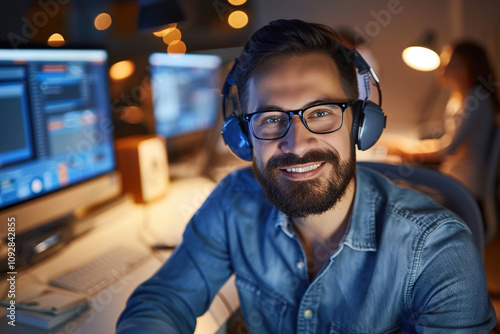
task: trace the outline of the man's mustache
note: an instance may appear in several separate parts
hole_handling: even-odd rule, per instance
[[[291,153],[287,153],[277,156],[271,157],[266,164],[266,170],[270,172],[276,169],[282,169],[289,166],[293,165],[306,164],[308,163],[322,161],[336,165],[339,163],[340,159],[338,152],[334,150],[311,150],[313,151],[308,151],[305,155],[301,156]]]

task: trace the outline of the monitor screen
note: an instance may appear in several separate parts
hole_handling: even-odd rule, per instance
[[[35,200],[63,190],[100,178],[116,170],[113,146],[113,128],[111,117],[108,82],[107,54],[104,50],[32,49],[0,50],[0,217],[6,214],[6,210],[26,203],[19,212],[24,213],[37,206]],[[60,197],[58,203],[45,203],[43,209],[63,214],[62,207],[67,207],[64,211],[72,211],[73,206],[82,205],[95,199],[101,198],[101,194],[94,194],[92,199],[84,196],[80,192],[65,198],[73,203],[67,203]],[[26,217],[24,224],[29,225],[38,218],[34,216]]]
[[[154,114],[157,134],[170,138],[213,128],[217,120],[219,109],[219,69],[221,62],[220,56],[204,54],[187,54],[180,56],[174,56],[164,53],[155,53],[150,56],[149,61],[151,72],[152,93]]]

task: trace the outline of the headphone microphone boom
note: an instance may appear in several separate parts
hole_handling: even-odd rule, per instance
[[[365,100],[357,100],[353,107],[353,119],[352,136],[358,148],[363,151],[368,149],[374,145],[381,135],[386,125],[386,116],[383,112],[381,107],[382,99],[381,90],[378,77],[356,49],[348,49],[343,46],[345,55],[353,58],[358,73],[364,77],[365,90],[367,92]],[[252,146],[248,126],[246,122],[242,120],[239,106],[238,93],[234,77],[234,73],[238,65],[238,59],[235,59],[234,63],[225,80],[221,92],[223,96],[222,101],[222,110],[224,121],[221,134],[225,143],[233,154],[242,159],[250,162],[253,158]],[[374,81],[378,92],[378,104],[368,100],[369,84],[370,78]],[[231,101],[231,109],[228,116],[227,103]]]

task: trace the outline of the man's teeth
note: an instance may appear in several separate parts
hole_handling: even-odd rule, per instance
[[[306,167],[296,168],[294,168],[286,169],[287,172],[299,173],[303,173],[311,171],[317,169],[322,164],[314,164],[316,165],[311,165]]]

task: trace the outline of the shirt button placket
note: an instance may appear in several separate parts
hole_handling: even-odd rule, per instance
[[[299,270],[302,271],[305,265],[303,261],[298,261],[296,265]]]
[[[299,314],[297,326],[297,332],[302,334],[317,333],[317,327],[318,307],[320,303],[321,298],[322,284],[321,286],[322,279],[320,278],[310,285],[303,297],[300,304],[299,309]]]

